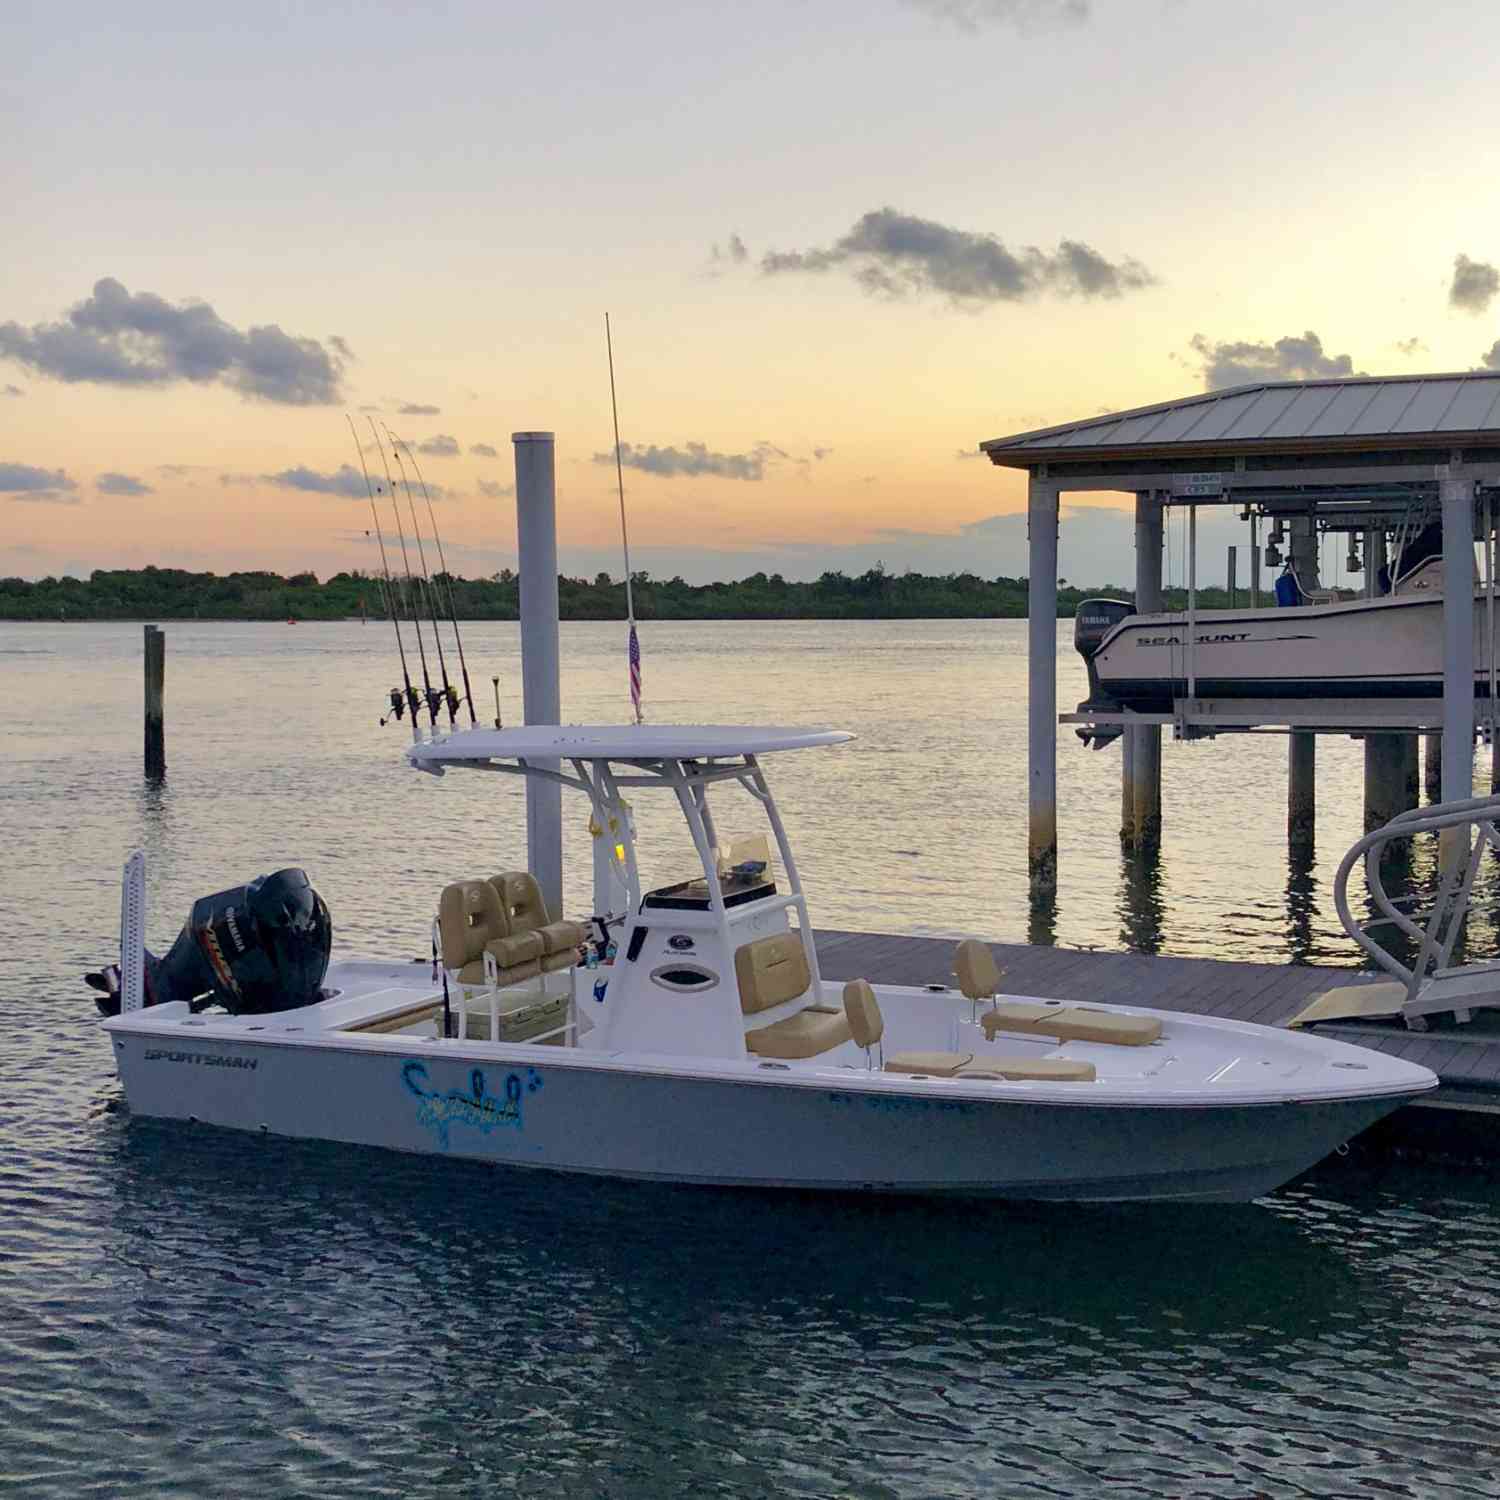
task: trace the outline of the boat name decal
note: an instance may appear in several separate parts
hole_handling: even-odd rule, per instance
[[[198,1052],[181,1051],[162,1048],[151,1048],[144,1053],[144,1060],[196,1064],[214,1067],[223,1067],[253,1070],[258,1067],[258,1059]]]
[[[503,1082],[503,1098],[489,1093],[483,1068],[474,1067],[469,1074],[469,1091],[455,1090],[440,1092],[430,1086],[426,1064],[411,1059],[401,1066],[402,1085],[418,1100],[417,1121],[432,1132],[445,1151],[450,1144],[450,1127],[455,1124],[467,1125],[487,1134],[502,1126],[523,1130],[522,1095],[535,1092],[543,1086],[542,1076],[533,1068],[527,1067],[525,1081],[518,1072],[510,1072]]]
[[[1214,644],[1243,642],[1249,639],[1249,632],[1234,633],[1200,634],[1194,638],[1197,644]],[[1136,637],[1137,646],[1145,646],[1182,645],[1181,637],[1173,635]]]

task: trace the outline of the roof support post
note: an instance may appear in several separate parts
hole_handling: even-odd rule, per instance
[[[1029,829],[1028,868],[1033,893],[1055,891],[1057,874],[1056,755],[1057,727],[1056,689],[1059,492],[1055,484],[1033,474],[1029,484],[1028,503],[1029,568],[1028,575],[1028,795]]]
[[[559,613],[556,525],[554,435],[550,432],[517,432],[512,435],[515,456],[520,618],[524,720],[525,724],[560,724]],[[547,778],[526,777],[528,868],[536,879],[552,920],[562,917],[561,786]],[[560,761],[537,761],[537,766],[558,771]]]
[[[1473,797],[1473,742],[1475,667],[1474,632],[1474,485],[1458,465],[1437,467],[1442,510],[1444,581],[1443,624],[1444,646],[1444,702],[1441,793],[1444,802]],[[1443,862],[1446,868],[1457,855],[1457,843],[1450,837],[1443,840]]]
[[[1121,800],[1129,806],[1129,816],[1122,832],[1122,842],[1128,850],[1146,850],[1159,845],[1161,828],[1161,729],[1156,725],[1128,727],[1123,742],[1129,753],[1122,757],[1122,775],[1130,779],[1130,795]],[[1135,497],[1135,602],[1138,613],[1159,613],[1162,602],[1163,508],[1151,491],[1139,491]]]

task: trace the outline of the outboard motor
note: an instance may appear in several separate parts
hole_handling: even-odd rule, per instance
[[[1135,613],[1134,605],[1126,601],[1108,598],[1091,598],[1080,601],[1075,615],[1074,636],[1075,649],[1084,657],[1089,676],[1090,693],[1088,699],[1079,705],[1080,711],[1091,709],[1115,709],[1119,706],[1099,685],[1094,657],[1106,637],[1122,620]],[[1076,732],[1085,745],[1097,750],[1119,738],[1122,731],[1116,726],[1102,727],[1082,726]]]
[[[1110,598],[1090,598],[1080,602],[1075,616],[1074,637],[1075,649],[1089,662],[1109,632],[1124,619],[1135,613],[1135,606],[1129,602]]]
[[[217,1003],[233,1014],[259,1014],[296,1008],[317,1001],[328,964],[332,934],[330,912],[302,869],[288,868],[195,901],[187,922],[169,951],[160,958],[147,951],[145,959],[145,1004],[187,1001],[195,1011]],[[95,1000],[102,1014],[117,1015],[120,1009],[119,968],[113,965],[85,978],[100,993]]]

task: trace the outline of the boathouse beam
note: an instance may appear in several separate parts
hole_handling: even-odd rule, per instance
[[[1057,602],[1059,494],[1043,473],[1031,475],[1028,488],[1028,811],[1029,819],[1028,870],[1032,893],[1054,892],[1057,881],[1056,751],[1057,739]]]
[[[515,456],[520,621],[524,723],[528,724],[560,724],[559,616],[554,435],[550,432],[518,432],[512,434]],[[548,778],[526,778],[528,868],[537,881],[552,920],[562,916],[561,786]],[[537,761],[540,768],[560,771],[560,761]]]

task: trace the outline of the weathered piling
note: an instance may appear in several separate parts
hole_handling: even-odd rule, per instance
[[[1397,815],[1415,805],[1409,769],[1412,759],[1408,747],[1411,736],[1391,733],[1370,733],[1365,736],[1364,825],[1366,833],[1381,826]]]
[[[1424,737],[1425,745],[1424,768],[1424,793],[1429,802],[1441,801],[1442,742],[1441,733],[1429,733]]]
[[[1314,733],[1300,731],[1289,734],[1287,835],[1291,846],[1310,846],[1314,840],[1316,815],[1316,737]]]
[[[1126,814],[1122,831],[1122,843],[1126,849],[1137,853],[1158,847],[1161,834],[1161,729],[1154,724],[1127,727],[1123,740],[1129,751],[1122,758],[1122,808]],[[1140,612],[1156,612],[1162,608],[1162,584],[1163,515],[1161,506],[1148,490],[1136,494],[1135,522],[1136,540],[1136,606]]]
[[[164,685],[165,635],[156,625],[145,625],[144,630],[144,767],[147,778],[162,778],[166,769],[164,743]]]

